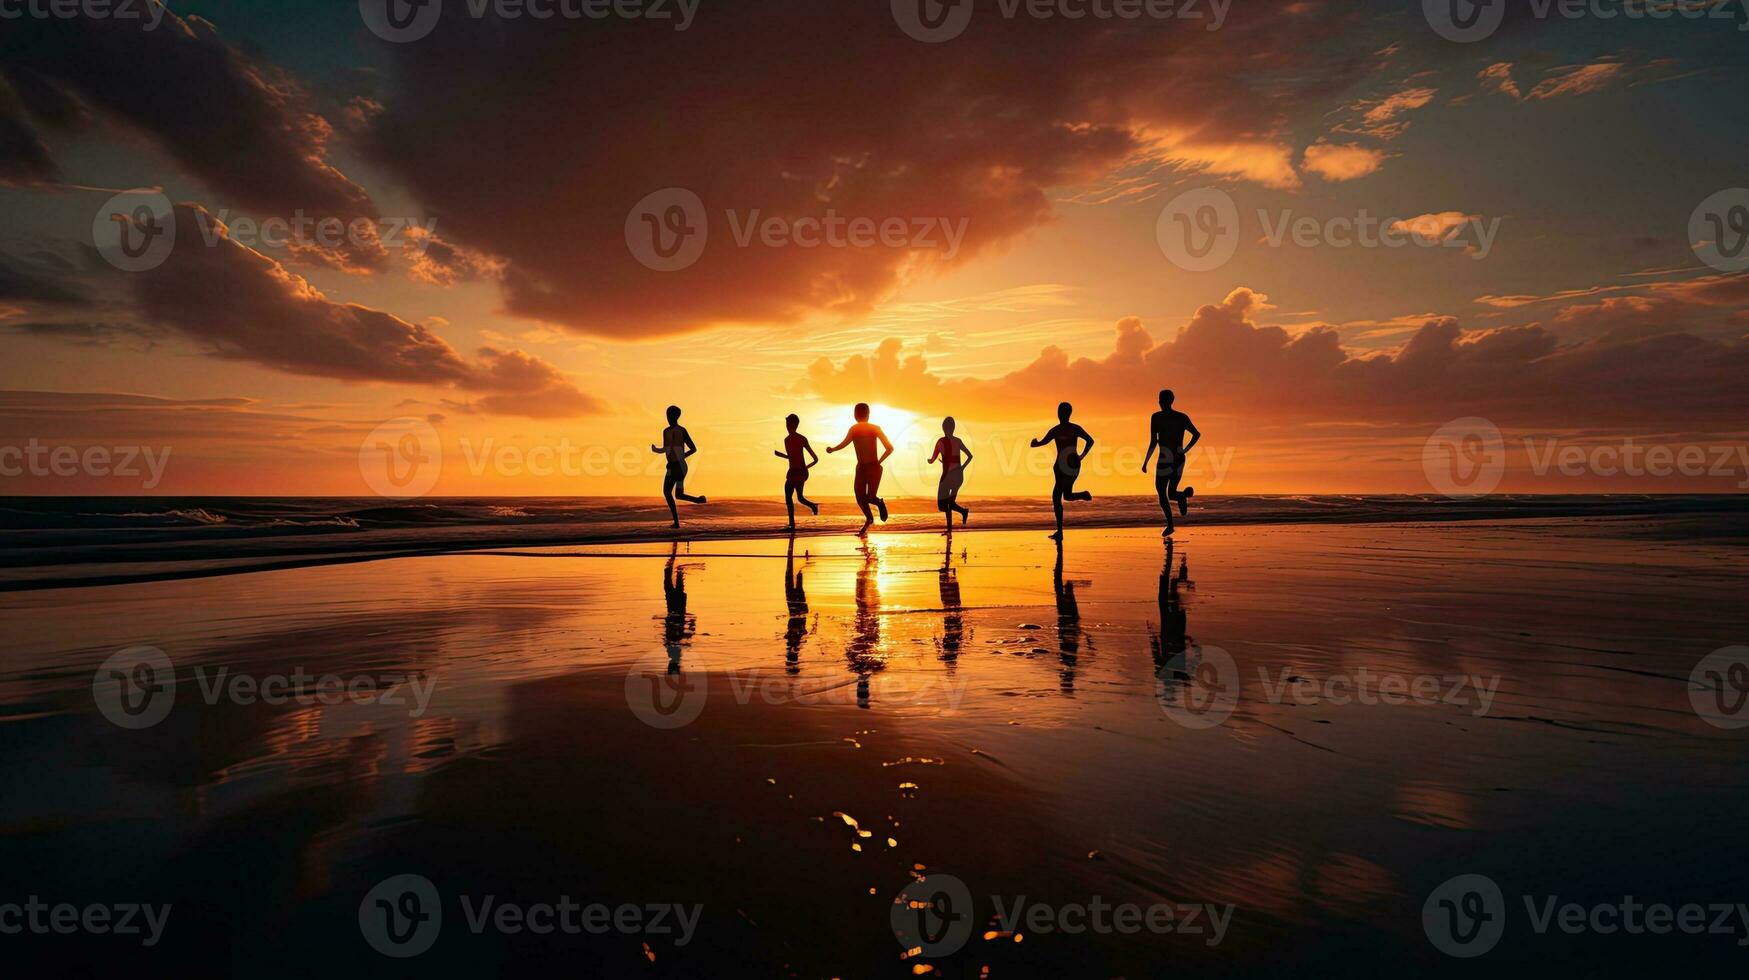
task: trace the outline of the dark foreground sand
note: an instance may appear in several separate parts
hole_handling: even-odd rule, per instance
[[[1538,933],[1525,905],[1749,902],[1749,864],[1740,859],[1746,736],[1696,712],[1689,679],[1703,656],[1749,639],[1741,547],[1623,522],[1550,520],[1494,524],[1234,527],[1185,530],[1169,552],[1152,530],[1075,531],[1061,554],[1036,531],[827,539],[632,545],[416,558],[224,577],[0,595],[8,653],[0,678],[0,777],[5,783],[0,902],[171,903],[159,944],[116,936],[0,935],[0,949],[18,967],[184,976],[534,972],[571,975],[936,976],[1394,975],[1522,968],[1597,975],[1742,964],[1749,924],[1731,911],[1732,934]],[[596,935],[471,932],[465,912],[489,894],[497,903],[680,904],[698,915],[690,938],[622,929]],[[118,649],[157,646],[176,669],[175,702],[163,721],[138,731],[114,725],[96,708],[92,672]],[[390,960],[365,943],[359,905],[382,879],[422,874],[442,896],[441,932],[421,956]],[[1458,874],[1487,875],[1505,896],[1503,938],[1478,960],[1448,958],[1429,939],[1422,908]],[[907,958],[889,922],[895,897],[919,876],[964,882],[975,927],[957,952]],[[270,705],[206,691],[221,668],[256,682],[297,672],[393,685],[392,696]],[[1095,930],[1099,907],[1172,908],[1173,929]],[[1033,922],[991,921],[1020,900]]]

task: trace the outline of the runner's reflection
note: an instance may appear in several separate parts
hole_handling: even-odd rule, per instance
[[[679,671],[683,648],[692,638],[696,632],[696,618],[687,612],[687,597],[684,584],[684,568],[678,566],[678,542],[673,542],[671,554],[664,567],[664,591],[667,609],[663,628],[664,642],[669,658],[668,672],[675,673]]]
[[[1169,696],[1171,687],[1180,685],[1190,678],[1195,665],[1186,661],[1191,639],[1187,634],[1187,616],[1182,604],[1180,590],[1194,588],[1194,584],[1188,577],[1188,557],[1181,560],[1176,577],[1172,571],[1175,545],[1169,539],[1166,543],[1164,563],[1159,577],[1157,598],[1160,621],[1157,631],[1152,634],[1151,643],[1157,676],[1161,682],[1161,697]]]
[[[965,637],[964,616],[960,585],[953,563],[951,535],[944,549],[943,563],[938,571],[938,580],[941,605],[944,611],[944,633],[939,642],[940,658],[950,671],[954,669]]]
[[[1091,648],[1091,639],[1086,637],[1082,628],[1075,581],[1064,579],[1064,545],[1062,540],[1057,540],[1053,584],[1057,609],[1057,628],[1061,666],[1060,687],[1064,694],[1073,695],[1080,650],[1083,639],[1087,639],[1087,645]]]
[[[886,664],[880,650],[880,595],[878,577],[878,552],[865,540],[862,545],[864,561],[856,576],[854,593],[856,605],[847,657],[850,670],[857,675],[857,703],[860,708],[869,708],[870,676],[885,669]]]
[[[803,574],[795,570],[795,540],[792,535],[789,542],[785,568],[784,587],[788,611],[788,621],[785,635],[786,673],[794,675],[799,673],[799,654],[802,643],[809,631],[809,605],[803,582]]]

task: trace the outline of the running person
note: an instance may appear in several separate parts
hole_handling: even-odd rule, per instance
[[[1166,517],[1166,526],[1162,536],[1170,536],[1175,531],[1172,507],[1176,501],[1180,516],[1187,516],[1188,501],[1195,492],[1194,486],[1179,489],[1178,485],[1184,474],[1186,457],[1202,436],[1188,416],[1171,408],[1176,397],[1172,390],[1166,389],[1159,393],[1160,410],[1152,416],[1150,424],[1150,442],[1141,467],[1143,474],[1147,472],[1148,462],[1158,446],[1160,456],[1156,469],[1156,487],[1160,505]],[[1185,443],[1186,432],[1190,435],[1189,443]]]
[[[819,511],[818,504],[807,499],[803,492],[811,467],[818,464],[819,456],[805,436],[798,433],[799,417],[791,413],[785,420],[789,435],[784,439],[784,451],[774,451],[774,455],[790,461],[784,487],[790,530],[795,528],[795,504],[798,499],[817,516]],[[804,453],[812,458],[812,462],[804,462]]]
[[[663,431],[662,444],[651,446],[652,452],[659,455],[666,455],[667,460],[663,486],[663,493],[672,517],[674,529],[680,527],[676,502],[676,498],[697,504],[706,504],[707,498],[701,494],[696,496],[685,493],[684,486],[689,468],[686,459],[698,451],[695,443],[687,430],[677,423],[682,411],[678,406],[669,406],[665,412],[669,425]]]
[[[969,509],[957,503],[957,495],[963,484],[965,466],[972,461],[973,455],[963,442],[954,435],[956,424],[952,417],[946,417],[942,424],[944,435],[936,444],[928,463],[933,465],[939,458],[943,468],[938,489],[938,508],[946,515],[947,533],[951,534],[952,516],[955,511],[960,512],[962,527],[969,518]]]
[[[1072,404],[1063,401],[1058,408],[1059,423],[1042,437],[1030,443],[1035,448],[1054,442],[1058,457],[1053,466],[1055,481],[1052,500],[1056,521],[1056,531],[1050,538],[1061,540],[1063,535],[1063,500],[1092,501],[1091,492],[1074,490],[1074,485],[1079,477],[1083,460],[1090,452],[1095,440],[1081,427],[1071,422]],[[1080,440],[1086,440],[1086,449],[1080,449]]]
[[[833,453],[854,442],[857,458],[853,488],[857,503],[865,517],[865,523],[857,534],[865,535],[875,519],[870,509],[871,504],[878,508],[880,518],[884,523],[888,518],[887,504],[878,494],[883,473],[882,464],[892,454],[894,447],[882,429],[868,421],[870,409],[866,403],[858,403],[854,408],[855,421],[839,445],[828,448],[827,453]],[[876,452],[877,443],[885,449],[877,458]]]

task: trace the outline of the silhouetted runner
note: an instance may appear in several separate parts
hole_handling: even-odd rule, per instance
[[[938,507],[946,517],[946,533],[951,534],[952,516],[955,511],[960,513],[962,526],[969,518],[969,509],[957,504],[957,495],[963,484],[965,466],[973,460],[973,455],[961,440],[954,436],[956,423],[952,417],[947,417],[942,422],[943,437],[937,441],[928,463],[932,464],[940,459],[943,469],[938,488]]]
[[[784,451],[774,451],[775,456],[788,460],[789,466],[784,488],[790,530],[795,528],[795,504],[798,499],[817,516],[819,511],[818,504],[807,499],[803,492],[811,467],[818,464],[819,457],[805,436],[798,433],[799,417],[791,413],[785,420],[789,435],[784,439]],[[804,453],[812,458],[812,462],[804,462]]]
[[[1073,411],[1071,403],[1063,402],[1058,407],[1059,424],[1050,429],[1044,436],[1031,442],[1032,447],[1037,448],[1055,442],[1057,456],[1053,466],[1055,481],[1052,498],[1057,530],[1050,538],[1061,540],[1063,533],[1063,500],[1092,501],[1091,492],[1074,490],[1074,485],[1080,474],[1082,462],[1093,446],[1094,440],[1082,427],[1069,421]],[[1086,450],[1079,449],[1079,442],[1086,440]]]
[[[1177,488],[1184,472],[1187,455],[1201,435],[1188,416],[1171,408],[1175,399],[1174,391],[1167,389],[1159,393],[1160,410],[1152,416],[1150,424],[1150,443],[1142,464],[1142,473],[1147,473],[1148,462],[1158,446],[1160,456],[1156,469],[1156,488],[1167,523],[1162,535],[1169,536],[1175,531],[1172,504],[1176,501],[1180,516],[1187,516],[1188,500],[1195,492],[1194,487]],[[1187,431],[1191,436],[1188,444],[1184,442]]]
[[[683,491],[688,469],[686,459],[698,451],[688,431],[677,423],[682,411],[678,406],[671,406],[665,411],[669,425],[664,429],[662,445],[651,445],[653,453],[666,455],[667,461],[663,487],[663,493],[672,516],[674,529],[680,527],[675,497],[696,504],[706,504],[707,498],[702,495],[689,495]]]
[[[831,454],[854,442],[858,462],[856,466],[853,487],[857,503],[865,517],[865,523],[857,534],[865,535],[875,519],[870,509],[871,503],[877,507],[882,521],[889,519],[886,502],[877,495],[883,472],[882,465],[895,449],[887,436],[878,426],[869,423],[869,405],[859,402],[854,408],[856,423],[851,426],[842,442],[826,451]],[[876,443],[884,447],[884,452],[876,456]]]

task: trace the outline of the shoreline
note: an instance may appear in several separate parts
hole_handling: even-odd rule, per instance
[[[444,529],[362,531],[342,528],[325,534],[264,534],[221,541],[165,542],[154,557],[140,558],[141,543],[108,543],[57,548],[53,555],[0,551],[0,593],[98,587],[214,577],[396,559],[635,544],[687,544],[796,538],[854,537],[861,519],[831,517],[800,523],[793,532],[782,523],[717,526],[702,522],[678,531],[650,522],[620,525],[597,533],[579,532],[574,524],[507,524]],[[1434,518],[1423,514],[1346,513],[1288,518],[1223,514],[1180,519],[1173,541],[1183,541],[1200,528],[1400,525],[1404,527],[1518,525],[1555,520],[1597,524],[1634,521],[1641,533],[1666,538],[1703,537],[1722,541],[1749,540],[1749,501],[1721,499],[1716,507],[1671,512],[1648,506],[1640,510],[1606,511],[1576,505],[1510,515],[1479,508]],[[1053,530],[1054,522],[1048,508],[1040,515],[998,517],[953,528],[956,534]],[[1128,516],[1094,515],[1066,522],[1065,532],[1163,528],[1163,524]],[[876,524],[871,535],[942,535],[942,525],[918,519],[917,513],[895,513],[892,521]],[[23,576],[24,571],[67,570],[93,566],[104,570],[85,574]]]

